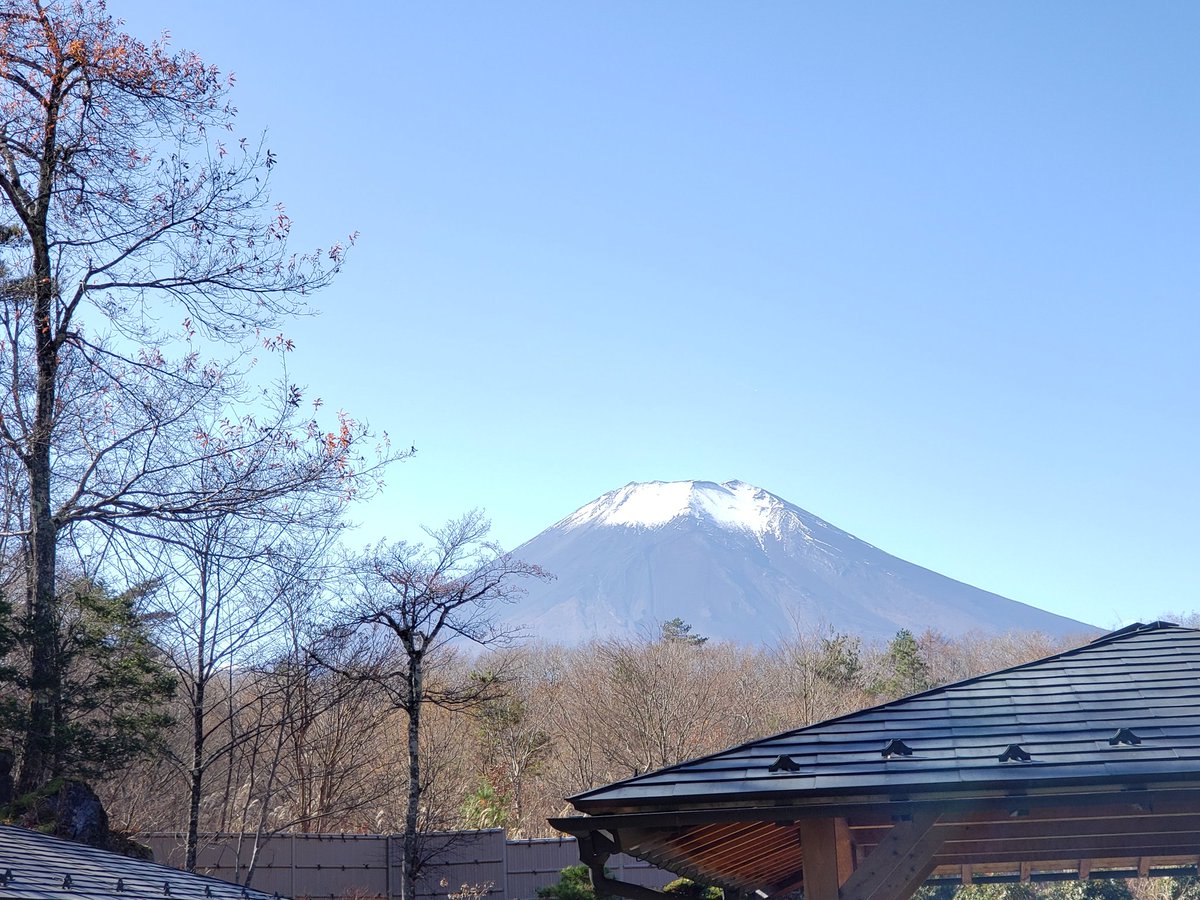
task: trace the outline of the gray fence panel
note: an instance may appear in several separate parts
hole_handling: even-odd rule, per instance
[[[425,836],[436,859],[427,868],[417,887],[418,900],[445,900],[451,894],[466,893],[505,899],[507,879],[507,844],[504,830],[445,833]],[[398,879],[401,859],[398,848],[394,862],[394,871]]]
[[[508,900],[531,900],[536,897],[537,888],[555,884],[559,879],[561,870],[568,866],[580,864],[575,838],[558,838],[515,841],[509,842]]]
[[[258,854],[253,881],[254,888],[288,897],[386,897],[388,892],[387,846],[391,839],[382,835],[324,835],[297,834],[275,836],[265,841]],[[244,881],[253,850],[253,837],[233,835],[204,835],[197,853],[197,870],[225,880],[240,883]],[[142,839],[154,850],[156,860],[169,865],[182,866],[184,859],[183,842],[174,835],[152,835]]]
[[[402,835],[284,834],[269,838],[259,851],[252,887],[298,900],[395,900],[399,894]],[[503,830],[427,835],[438,855],[417,885],[418,900],[444,900],[467,889],[488,900],[535,900],[538,888],[557,883],[562,869],[579,863],[576,840],[569,837],[508,841]],[[228,881],[242,883],[253,847],[252,836],[204,835],[198,853],[198,870]],[[676,876],[621,853],[609,859],[608,867],[615,878],[658,889]],[[141,838],[151,847],[158,862],[181,867],[185,856],[180,836],[157,834]]]

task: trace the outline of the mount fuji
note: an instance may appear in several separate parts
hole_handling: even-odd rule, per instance
[[[951,636],[973,631],[1038,630],[1054,636],[1081,636],[1099,632],[1092,626],[978,589],[894,557],[767,491],[742,482],[683,481],[631,483],[584,506],[513,551],[513,557],[542,566],[557,578],[534,585],[505,619],[539,640],[572,644],[599,637],[657,636],[662,622],[679,617],[692,625],[697,634],[745,643],[769,643],[801,626],[826,626],[869,639],[889,639],[901,628],[919,634],[931,627]]]

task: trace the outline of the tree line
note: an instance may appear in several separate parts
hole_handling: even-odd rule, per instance
[[[203,794],[194,803],[189,761],[195,754],[191,693],[179,690],[165,708],[173,724],[162,730],[162,752],[121,768],[100,784],[113,818],[129,831],[187,831],[189,808],[198,808],[197,831],[413,832],[500,826],[521,837],[551,836],[546,819],[566,812],[566,796],[777,732],[795,728],[939,684],[1049,655],[1069,645],[1038,634],[980,635],[951,639],[930,630],[919,636],[902,631],[889,643],[875,646],[843,632],[802,630],[770,645],[754,647],[702,639],[666,628],[655,639],[603,640],[569,648],[526,640],[477,654],[460,643],[440,644],[421,663],[421,700],[410,694],[412,664],[402,637],[374,631],[366,649],[342,642],[340,662],[325,666],[294,645],[269,640],[211,684],[203,727],[209,738]],[[416,829],[410,820],[413,702],[421,709],[416,749],[420,759]],[[303,633],[287,607],[278,627],[290,643]]]

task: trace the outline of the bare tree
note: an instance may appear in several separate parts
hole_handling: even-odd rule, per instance
[[[190,736],[185,753],[175,758],[188,776],[185,868],[195,868],[201,807],[210,770],[248,743],[259,754],[270,752],[279,764],[288,731],[300,711],[292,705],[304,695],[292,696],[297,666],[305,663],[286,647],[300,642],[295,633],[312,619],[312,598],[327,571],[327,554],[340,529],[336,508],[303,493],[271,515],[219,514],[200,521],[168,524],[145,548],[150,554],[143,565],[162,576],[159,639],[187,702]],[[227,795],[233,789],[234,767],[226,764]],[[277,776],[273,773],[259,792],[273,790]]]
[[[315,622],[314,607],[325,598],[318,592],[298,592],[285,599],[287,624],[275,656],[262,665],[250,685],[255,697],[243,707],[252,714],[244,730],[251,737],[239,745],[230,769],[235,775],[239,808],[232,823],[238,835],[237,857],[244,867],[243,885],[251,885],[263,846],[271,836],[292,829],[307,831],[345,827],[348,816],[359,816],[373,804],[383,800],[396,781],[394,770],[379,758],[379,745],[388,741],[384,731],[397,714],[377,696],[381,690],[372,682],[349,677],[318,664],[308,651]]]
[[[553,748],[551,708],[554,702],[553,691],[538,675],[539,652],[518,648],[495,663],[511,676],[501,695],[483,705],[479,711],[476,729],[483,780],[475,786],[475,792],[465,812],[466,826],[480,828],[505,826],[511,835],[521,836],[529,829],[526,817],[529,810],[528,795],[531,782]]]
[[[918,639],[921,655],[928,665],[931,680],[937,684],[946,684],[1016,665],[1034,661],[1066,650],[1082,642],[1077,638],[1053,638],[1040,632],[1009,632],[1000,635],[972,632],[952,638],[928,628]]]
[[[399,718],[373,683],[346,676],[318,664],[308,652],[317,620],[311,609],[293,611],[286,652],[271,666],[271,676],[283,686],[278,719],[282,726],[282,757],[274,792],[278,814],[272,827],[310,832],[350,830],[373,826],[373,810],[396,794],[402,781],[380,748],[391,741],[393,721]]]
[[[338,642],[357,641],[362,654],[353,669],[342,669],[381,686],[396,709],[402,710],[407,719],[408,792],[404,826],[401,898],[413,900],[422,859],[419,830],[422,793],[421,712],[426,703],[461,709],[479,704],[494,692],[495,678],[483,675],[456,682],[438,682],[430,677],[429,664],[452,639],[484,647],[505,644],[513,635],[497,620],[497,606],[515,598],[522,591],[519,582],[526,577],[548,577],[539,567],[515,560],[486,539],[490,523],[476,511],[434,530],[427,528],[430,544],[381,544],[365,555],[356,566],[355,595],[331,633]],[[318,656],[328,661],[329,649],[317,649]]]
[[[615,738],[611,751],[614,762],[626,770],[619,775],[646,772],[718,749],[727,716],[728,693],[721,687],[728,673],[728,661],[715,644],[668,640],[647,642],[611,641],[598,643],[593,649],[600,672],[608,674],[593,687],[593,713],[609,726]]]
[[[280,320],[303,309],[303,296],[327,283],[340,265],[342,246],[298,256],[286,246],[291,221],[267,194],[268,174],[277,157],[258,142],[235,137],[227,80],[193,53],[171,51],[162,43],[146,45],[121,32],[98,0],[0,0],[0,422],[0,448],[16,464],[14,489],[23,500],[20,543],[26,558],[26,626],[30,680],[18,788],[34,789],[56,773],[54,699],[63,690],[61,664],[54,647],[57,556],[64,537],[83,542],[126,529],[145,519],[192,521],[281,498],[312,479],[353,476],[361,429],[348,419],[330,432],[299,415],[301,393],[285,384],[277,400],[264,403],[239,378],[255,351],[284,352],[291,345],[278,331]],[[215,458],[231,461],[216,471],[256,470],[262,478],[179,490],[178,472]]]
[[[838,632],[828,625],[820,625],[814,629],[797,617],[793,622],[793,633],[778,643],[774,657],[782,667],[778,679],[788,695],[788,715],[780,724],[783,728],[807,725],[845,713],[868,703],[870,698],[862,688],[861,639]]]

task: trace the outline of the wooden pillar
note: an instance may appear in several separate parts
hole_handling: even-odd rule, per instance
[[[829,819],[805,819],[800,821],[800,835],[803,854],[803,880],[805,900],[838,900],[840,888],[853,872],[853,848],[845,818]]]
[[[853,842],[847,820],[843,817],[834,819],[836,845],[838,864],[838,873],[839,887],[845,883],[853,872],[857,865],[857,848]]]

